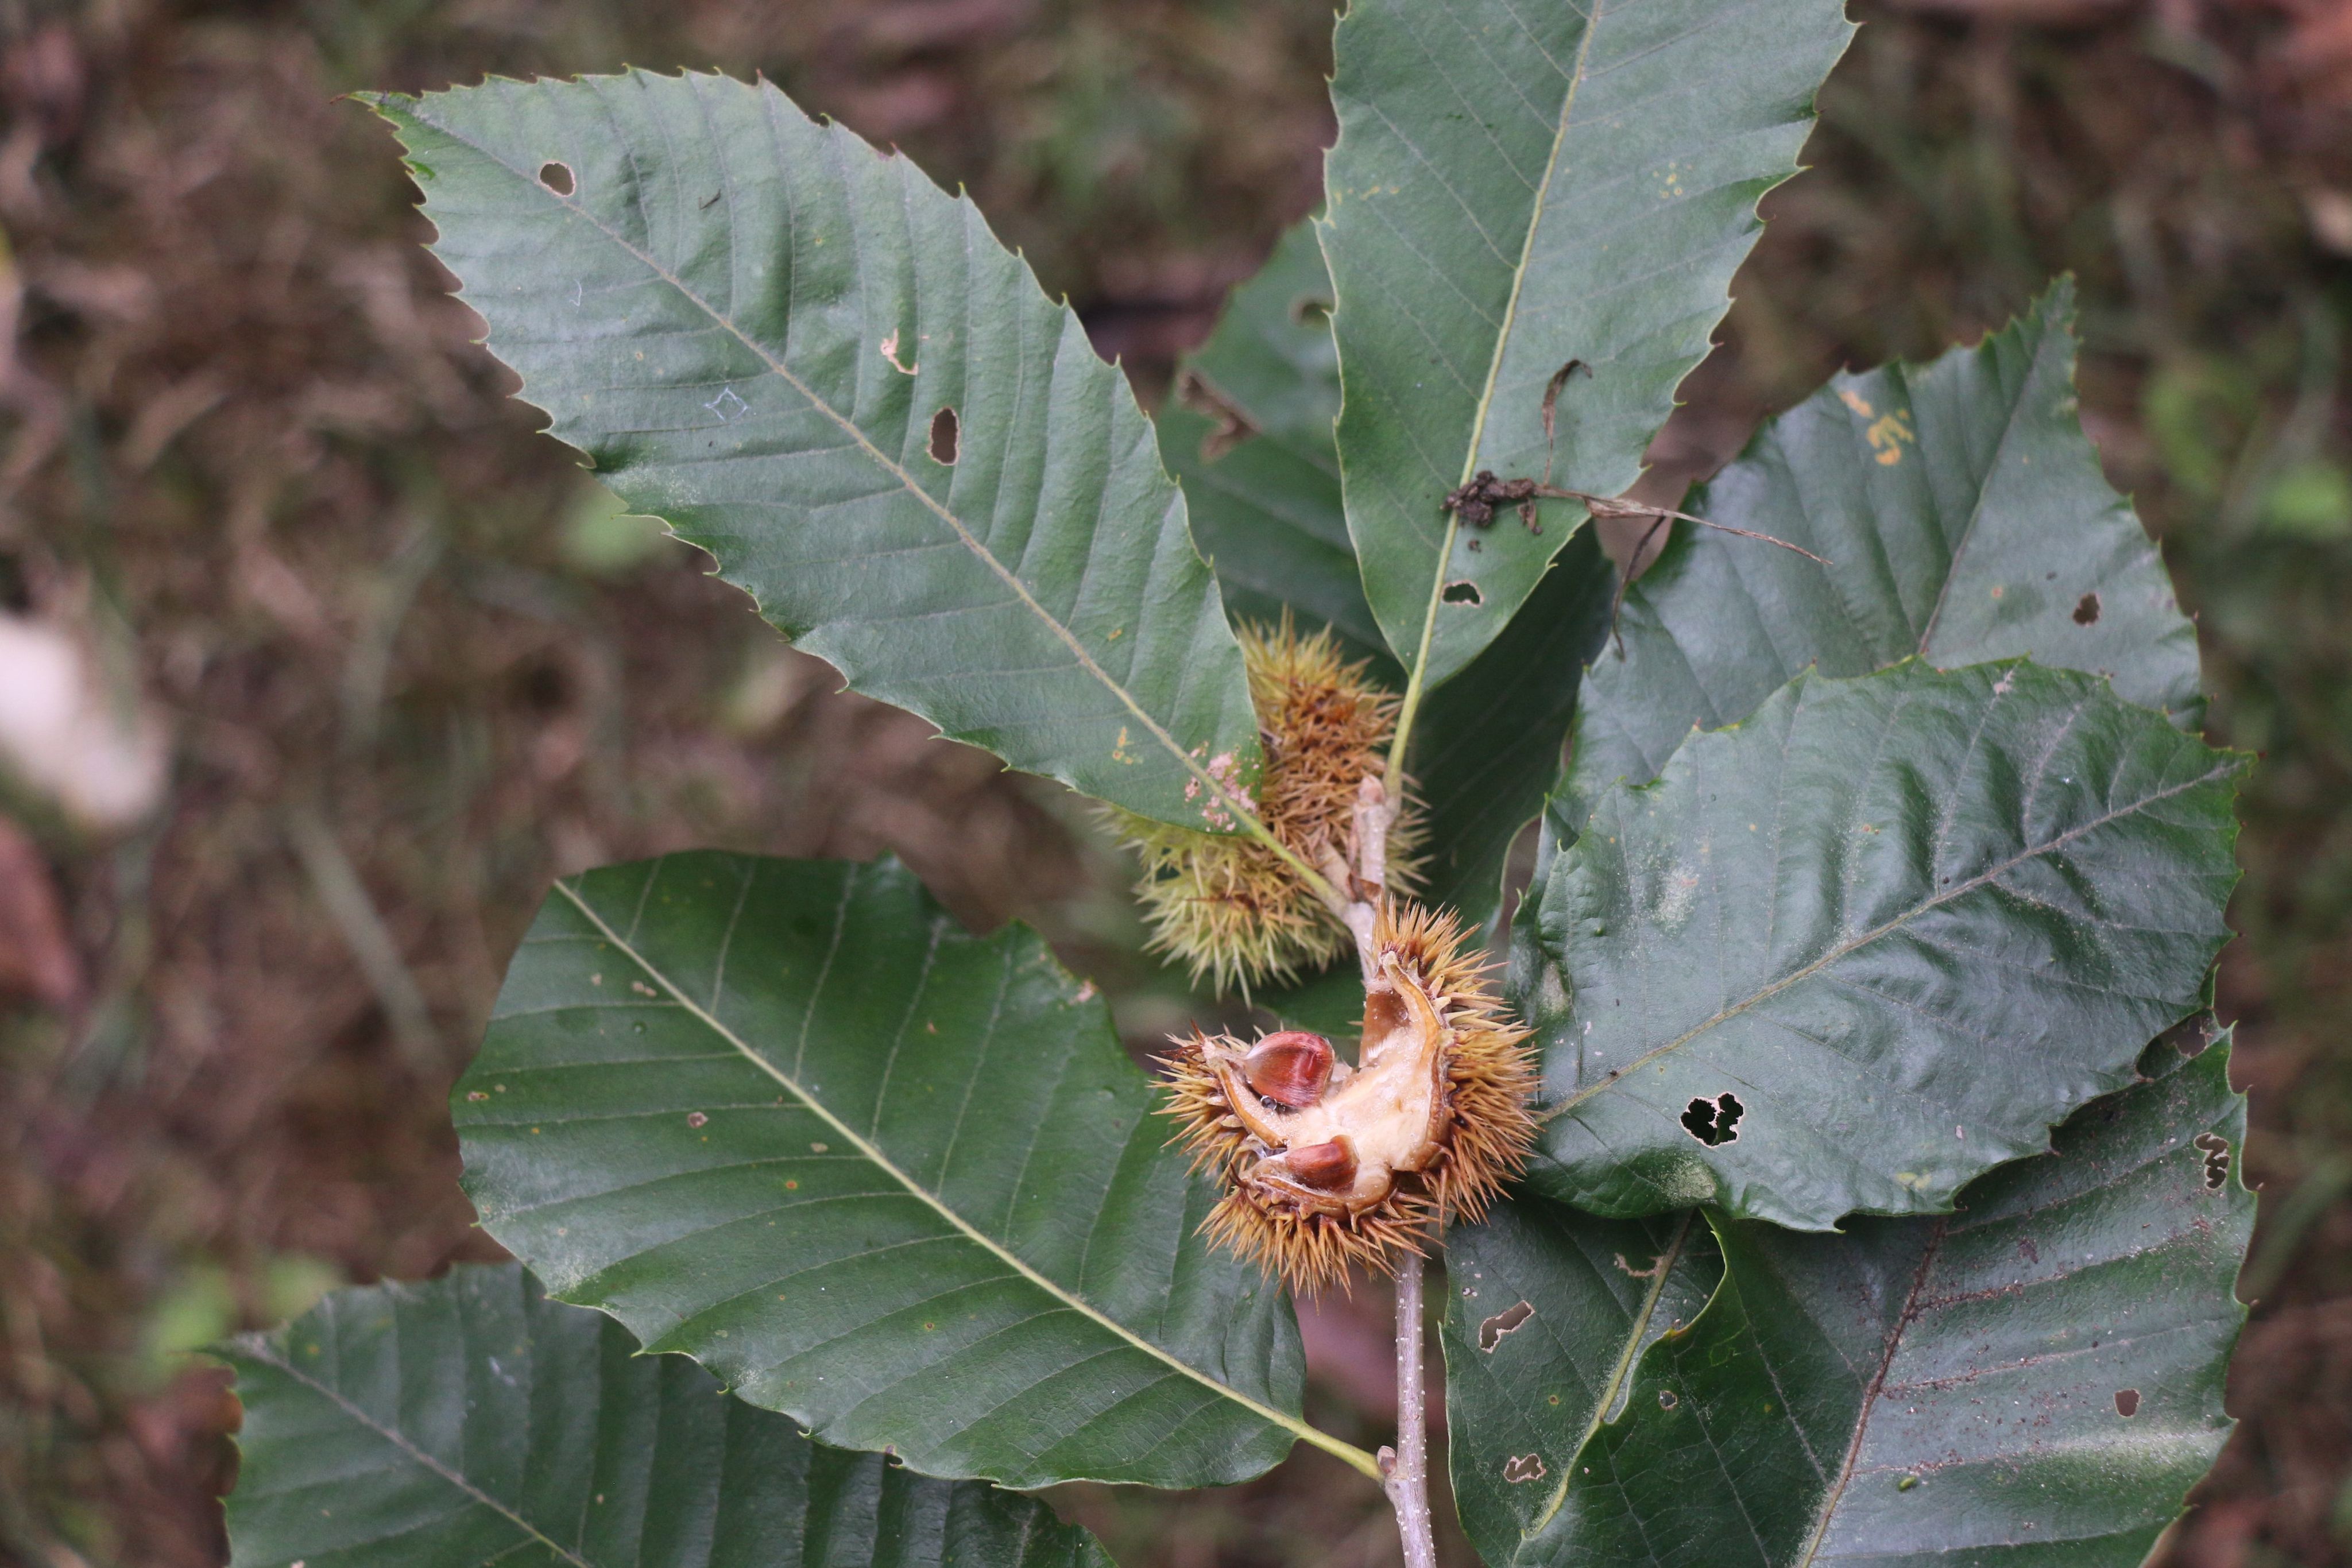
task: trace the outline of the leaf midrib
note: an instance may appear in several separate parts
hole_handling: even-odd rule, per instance
[[[276,1354],[266,1341],[249,1340],[238,1346],[241,1353],[272,1368],[331,1402],[350,1418],[480,1505],[499,1514],[574,1568],[598,1568],[596,1564],[558,1543],[520,1513],[481,1490],[469,1479],[411,1441],[404,1432],[378,1422],[369,1412]]]
[[[1488,371],[1474,412],[1458,486],[1467,485],[1473,477],[1501,369],[1514,329],[1518,305],[1549,193],[1558,173],[1559,162],[1579,90],[1584,82],[1591,44],[1599,27],[1606,0],[1592,0],[1555,127],[1555,135],[1536,194],[1505,308],[1497,327]],[[1459,513],[1448,512],[1435,554],[1432,586],[1386,767],[1391,777],[1402,777],[1409,742],[1421,703],[1451,554],[1460,528]]]
[[[1567,88],[1555,127],[1555,135],[1536,194],[1518,262],[1514,269],[1511,288],[1497,330],[1487,375],[1474,413],[1463,469],[1456,485],[1466,485],[1472,478],[1503,363],[1516,323],[1516,316],[1548,201],[1559,172],[1559,162],[1579,91],[1586,79],[1590,47],[1599,28],[1607,0],[1593,0],[1568,79]]]
[[[1866,1388],[1849,1443],[1837,1474],[1823,1496],[1813,1529],[1801,1557],[1791,1568],[1811,1568],[1825,1541],[1838,1506],[1853,1476],[1869,1424],[1887,1376],[1905,1337],[1919,1315],[1921,1295],[1946,1238],[1948,1222],[1939,1218],[1916,1270],[1901,1312],[1886,1337],[1878,1364]],[[1789,1420],[1795,1422],[1793,1410]]]
[[[1674,1267],[1678,1264],[1696,1216],[1695,1211],[1685,1211],[1670,1244],[1653,1260],[1654,1277],[1631,1324],[1617,1361],[1605,1383],[1581,1433],[1570,1449],[1559,1483],[1537,1519],[1520,1532],[1523,1545],[1547,1528],[1564,1506],[1574,1473],[1574,1459],[1580,1455],[1602,1425],[1638,1358],[1647,1329],[1654,1316]]]
[[[2205,773],[2140,798],[2122,808],[2103,813],[2039,845],[2032,846],[1969,880],[1927,899],[1895,917],[1826,951],[1821,956],[1710,1016],[1676,1037],[1636,1057],[1622,1070],[1543,1112],[1539,1120],[1548,1124],[1601,1093],[1631,1082],[1637,1070],[1685,1046],[1696,1039],[1925,915],[1994,882],[2017,866],[2058,851],[2079,837],[2189,790],[2226,778],[2237,770],[2233,761],[2226,761]]]
[[[1916,656],[1927,658],[1963,561],[1977,536],[1988,497],[2024,413],[2029,391],[2041,365],[2048,336],[2045,330],[2036,339],[2016,393],[2002,422],[2001,432],[1976,485],[1968,517],[1950,556],[1934,605],[1917,637]],[[1898,363],[1894,369],[1901,379],[1904,405],[1916,415],[1910,367]],[[1990,338],[1978,350],[1980,355],[1992,345]],[[1987,361],[1979,360],[1965,368],[1976,368]]]
[[[954,1230],[1054,1300],[1122,1341],[1268,1423],[1335,1456],[1378,1480],[1379,1466],[1370,1454],[1234,1389],[1145,1338],[1084,1301],[975,1227],[891,1161],[884,1152],[721,1022],[618,932],[569,883],[560,881],[554,885],[610,944],[689,1014],[750,1063],[782,1087],[866,1160],[951,1226]]]
[[[521,168],[443,122],[426,119],[422,100],[416,100],[415,118],[505,171],[533,192],[575,214],[645,267],[751,352],[770,370],[854,441],[866,455],[949,528],[973,556],[983,563],[1068,651],[1088,675],[1113,694],[1150,735],[1215,800],[1227,798],[1226,786],[1212,776],[1089,652],[1075,634],[1037,601],[1025,583],[978,539],[955,514],[929,493],[908,469],[877,447],[852,418],[841,413],[788,368],[784,361],[699,295],[681,277],[599,219],[572,196],[559,196]],[[1236,812],[1243,822],[1255,829],[1254,811]],[[730,246],[734,242],[730,217]]]

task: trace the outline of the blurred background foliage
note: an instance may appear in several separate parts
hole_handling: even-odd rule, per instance
[[[421,1276],[493,1249],[468,1228],[444,1103],[530,912],[552,874],[694,843],[799,854],[899,853],[971,924],[1027,917],[1116,991],[1139,1039],[1189,1005],[1139,962],[1119,866],[1070,801],[861,698],[778,641],[687,551],[618,513],[515,402],[429,257],[389,137],[338,92],[637,65],[756,71],[971,193],[1154,399],[1223,298],[1318,191],[1331,19],[1323,0],[0,0],[0,1563],[181,1567],[224,1561],[214,1497],[234,1474],[234,1403],[185,1348],[289,1313],[339,1280]],[[1867,27],[1825,94],[1810,172],[1779,193],[1719,350],[1654,453],[1661,485],[1706,472],[1837,366],[1927,355],[1999,324],[2062,268],[2083,280],[2084,418],[2201,616],[2218,737],[2264,754],[2246,797],[2238,929],[2221,982],[2261,1133],[2246,1152],[2265,1204],[2245,1293],[2261,1298],[2232,1381],[2241,1427],[2168,1557],[2184,1565],[2352,1563],[2352,8],[2338,0],[1856,0]],[[1180,1500],[1076,1489],[1057,1497],[1130,1563],[1368,1563],[1394,1557],[1384,1506],[1369,1484],[1306,1456],[1251,1486]],[[1309,1319],[1317,1418],[1374,1441],[1394,1412],[1381,1304],[1366,1291]]]

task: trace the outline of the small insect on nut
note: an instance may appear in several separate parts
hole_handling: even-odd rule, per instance
[[[1265,1037],[1251,1048],[1244,1059],[1243,1074],[1250,1088],[1264,1098],[1294,1110],[1305,1110],[1321,1099],[1331,1075],[1336,1055],[1328,1040],[1319,1035],[1301,1030],[1286,1030]]]

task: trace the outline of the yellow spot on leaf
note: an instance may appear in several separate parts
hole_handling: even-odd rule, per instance
[[[1907,441],[1916,444],[1916,438],[1906,414],[1900,411],[1892,411],[1875,421],[1864,434],[1876,456],[1876,461],[1883,465],[1893,465],[1902,461],[1901,444]]]
[[[1863,419],[1871,419],[1874,417],[1874,412],[1867,401],[1851,388],[1840,388],[1839,397],[1852,412]]]

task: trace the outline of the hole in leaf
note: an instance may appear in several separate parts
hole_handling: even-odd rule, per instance
[[[1694,1096],[1679,1120],[1689,1134],[1707,1147],[1716,1147],[1738,1139],[1738,1125],[1744,1113],[1744,1106],[1730,1091],[1725,1091],[1712,1101]]]
[[[2193,1139],[2193,1145],[2205,1154],[2204,1185],[2208,1191],[2218,1191],[2224,1186],[2230,1170],[2231,1154],[2229,1142],[2208,1131]]]
[[[2101,601],[2096,592],[2088,592],[2082,597],[2074,610],[2072,618],[2077,625],[2088,626],[2097,622],[2101,612]]]
[[[1678,1396],[1672,1389],[1661,1389],[1658,1394],[1658,1402],[1661,1408],[1666,1410],[1673,1410],[1678,1404]]]
[[[541,183],[551,192],[560,196],[570,196],[575,193],[576,181],[570,166],[559,161],[551,161],[542,164],[537,174]]]
[[[1187,369],[1180,374],[1176,389],[1179,401],[1185,406],[1216,420],[1217,426],[1202,435],[1199,449],[1202,462],[1213,463],[1259,433],[1260,427],[1240,406],[1213,382],[1194,370]]]
[[[1590,380],[1592,371],[1580,359],[1570,359],[1549,379],[1541,405],[1542,423],[1549,444],[1554,436],[1557,407],[1561,393],[1572,373],[1580,369]]]
[[[957,413],[951,406],[943,406],[937,412],[931,423],[927,450],[932,460],[944,465],[953,465],[957,460],[960,428]]]
[[[1492,1353],[1496,1347],[1501,1338],[1520,1327],[1533,1316],[1531,1304],[1523,1301],[1499,1313],[1486,1319],[1479,1324],[1478,1342],[1481,1351]]]
[[[1503,1470],[1503,1478],[1507,1483],[1517,1484],[1542,1479],[1547,1471],[1538,1455],[1531,1454],[1508,1458]]]
[[[2119,1416],[2128,1418],[2136,1415],[2140,1404],[2140,1395],[2137,1389],[2127,1388],[2116,1391],[2114,1396],[2116,1407]]]
[[[2181,1058],[2193,1060],[2203,1052],[2220,1034],[2218,1021],[2210,1012],[2194,1014],[2158,1037],[2158,1041],[2168,1041]]]
[[[1465,580],[1447,584],[1443,591],[1442,599],[1446,603],[1477,606],[1483,603],[1483,594],[1475,583]]]

